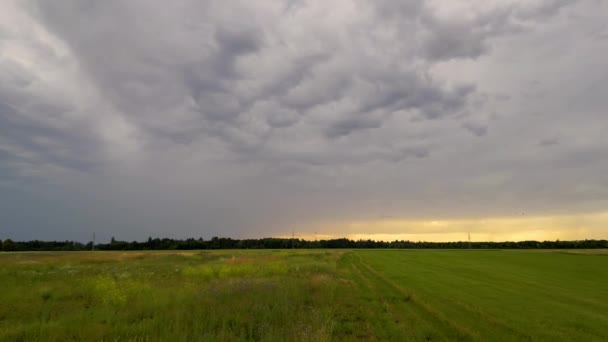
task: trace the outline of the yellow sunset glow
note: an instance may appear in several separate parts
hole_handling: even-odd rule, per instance
[[[308,227],[302,227],[296,230],[301,234],[296,234],[298,238],[311,239],[322,239],[344,237],[356,240],[361,239],[366,239],[390,241],[395,240],[426,241],[466,241],[469,233],[472,241],[490,241],[557,240],[602,239],[608,239],[608,212],[569,215],[537,216],[501,217],[478,219],[437,220],[407,220],[391,219],[368,221],[337,222],[329,223],[312,228]],[[326,234],[322,232],[339,232],[331,234]]]

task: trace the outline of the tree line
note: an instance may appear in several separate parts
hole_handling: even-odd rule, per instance
[[[389,249],[526,249],[587,249],[608,248],[608,240],[539,241],[497,242],[468,242],[464,241],[452,242],[419,242],[404,240],[387,241],[363,240],[352,240],[344,238],[320,240],[308,240],[293,238],[236,239],[220,237],[214,237],[209,240],[190,238],[186,239],[150,238],[146,241],[118,241],[113,236],[109,243],[99,243],[94,245],[92,241],[87,243],[72,241],[42,241],[38,240],[26,241],[14,241],[10,239],[0,240],[0,244],[2,251],[76,251],[99,250],[189,250],[222,249],[288,249],[341,248],[354,249],[365,248],[372,249],[376,248]]]

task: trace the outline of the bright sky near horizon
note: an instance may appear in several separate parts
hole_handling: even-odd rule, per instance
[[[382,0],[150,1],[146,0],[66,1],[10,0],[0,2],[0,239],[89,240],[94,231],[100,239],[144,240],[149,236],[182,238],[222,236],[240,238],[276,236],[331,237],[441,241],[466,240],[503,240],[608,239],[608,2],[597,0]]]

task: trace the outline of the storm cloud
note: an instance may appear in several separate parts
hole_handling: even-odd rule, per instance
[[[256,237],[286,234],[296,227],[304,235],[326,225],[328,234],[349,234],[340,222],[369,222],[388,216],[406,220],[473,219],[519,215],[571,215],[601,212],[608,208],[608,116],[608,73],[607,6],[603,1],[519,0],[297,1],[182,1],[176,4],[159,1],[6,1],[0,7],[0,235],[18,239],[87,239],[94,230],[103,238],[145,239],[149,236]],[[387,233],[370,228],[369,234]]]

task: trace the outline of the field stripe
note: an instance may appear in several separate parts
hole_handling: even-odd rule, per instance
[[[418,313],[423,316],[426,320],[432,322],[434,327],[441,326],[443,332],[452,332],[449,335],[450,339],[455,337],[464,340],[478,340],[482,338],[475,332],[463,326],[455,324],[449,317],[447,317],[441,312],[424,303],[424,302],[416,297],[412,290],[407,290],[392,280],[382,273],[376,270],[363,261],[360,254],[357,254],[360,263],[366,270],[372,276],[379,281],[387,285],[392,291],[397,292],[403,295],[410,296],[414,295],[411,301],[412,305],[418,309]]]
[[[483,271],[484,261],[480,260],[475,266],[481,268],[483,272],[478,275],[474,289],[484,291],[486,298],[475,306],[467,303],[476,303],[474,294],[466,284],[471,281],[466,274],[462,275],[460,267],[468,261],[464,258],[455,259],[455,267],[450,267],[449,260],[442,260],[442,252],[407,252],[391,251],[377,252],[359,251],[365,258],[367,267],[378,277],[390,282],[397,287],[411,292],[415,287],[416,293],[428,300],[427,306],[442,312],[444,317],[449,317],[457,324],[471,327],[485,336],[492,333],[521,340],[530,339],[529,332],[544,339],[553,339],[568,336],[590,339],[606,338],[607,334],[592,328],[594,326],[607,326],[608,316],[600,309],[603,305],[585,305],[589,299],[579,301],[575,299],[570,301],[572,295],[561,296],[563,290],[549,286],[534,287],[527,282],[529,274],[522,274],[523,281],[519,280],[516,272],[501,268],[499,272],[490,269]],[[518,315],[512,308],[525,304],[526,300],[531,304],[530,308],[537,310],[543,308],[533,304],[537,301],[551,303],[550,307],[545,308],[545,312],[537,312],[537,319],[546,319],[545,323],[533,319],[535,314]],[[554,313],[546,309],[571,312],[573,323],[559,326],[555,326],[551,319]],[[497,306],[488,301],[488,294],[496,295],[496,300],[502,305]],[[510,298],[520,298],[517,304],[504,301],[501,297]],[[603,291],[596,288],[593,295],[605,298]],[[403,285],[408,283],[408,279],[416,281],[414,288]],[[496,254],[500,262],[508,266],[509,261]],[[429,281],[428,288],[420,287],[422,279]],[[493,264],[495,260],[488,260],[487,265]],[[491,311],[484,309],[488,303]],[[492,272],[501,275],[496,277]],[[502,317],[510,319],[505,321]]]

